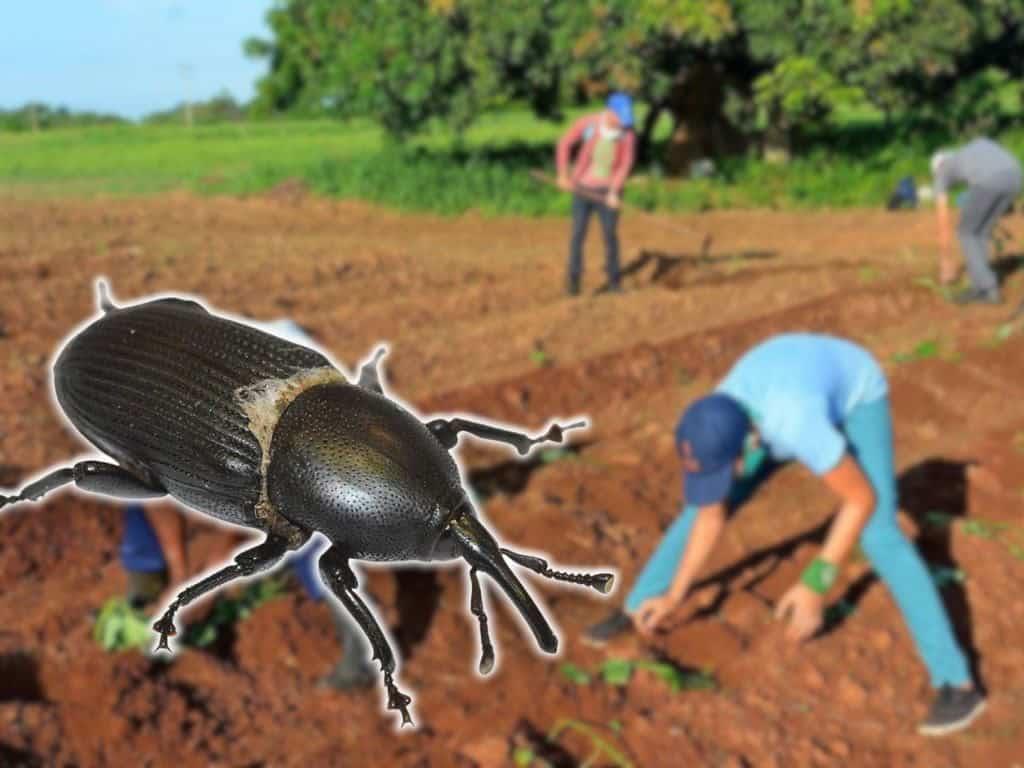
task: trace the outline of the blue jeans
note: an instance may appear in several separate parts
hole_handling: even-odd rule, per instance
[[[888,399],[883,398],[874,402],[858,406],[850,415],[843,427],[851,452],[871,483],[876,495],[876,507],[860,538],[860,544],[879,577],[893,596],[909,628],[919,654],[928,670],[933,686],[965,684],[971,680],[966,657],[957,642],[937,589],[919,553],[897,525],[897,494],[890,409]],[[645,600],[668,592],[684,553],[689,534],[698,513],[697,507],[688,506],[666,532],[659,545],[641,572],[626,601],[626,611],[635,612]],[[734,486],[727,505],[733,510],[742,505],[777,465],[769,460],[752,467],[748,464],[744,473]]]

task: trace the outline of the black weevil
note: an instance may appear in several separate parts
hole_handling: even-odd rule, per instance
[[[265,531],[265,541],[237,555],[233,563],[182,590],[153,628],[161,634],[158,648],[168,649],[176,610],[233,579],[269,569],[319,530],[332,542],[318,562],[321,577],[367,635],[384,674],[389,709],[401,711],[403,725],[410,722],[409,699],[394,684],[395,657],[375,617],[359,595],[350,559],[377,561],[434,561],[464,558],[470,564],[471,611],[478,621],[481,639],[480,673],[490,672],[494,661],[477,571],[491,575],[517,607],[545,652],[556,653],[558,641],[547,621],[502,556],[547,577],[611,592],[613,575],[552,572],[545,560],[502,549],[477,517],[451,454],[461,432],[513,445],[522,456],[540,441],[561,442],[565,431],[584,424],[553,425],[539,438],[458,417],[423,421],[384,395],[376,368],[383,350],[361,367],[355,386],[321,353],[208,311],[196,301],[167,296],[128,306],[115,306],[99,281],[100,316],[67,339],[53,366],[55,397],[71,424],[89,441],[117,463],[89,459],[51,471],[12,496],[0,496],[0,507],[37,498],[69,482],[90,493],[133,499],[169,496],[209,516]]]

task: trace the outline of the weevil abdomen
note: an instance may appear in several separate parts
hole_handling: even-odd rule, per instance
[[[238,405],[237,392],[263,381],[288,378],[312,369],[333,368],[322,354],[236,322],[212,315],[192,301],[161,299],[108,312],[68,341],[54,366],[54,386],[59,403],[72,424],[92,443],[122,464],[156,482],[181,502],[229,522],[261,526],[256,510],[261,491],[262,446],[251,428],[249,415]]]

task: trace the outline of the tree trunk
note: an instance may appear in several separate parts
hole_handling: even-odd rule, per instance
[[[673,116],[675,124],[665,158],[667,172],[671,175],[687,174],[694,161],[704,158],[734,154],[745,149],[746,140],[740,131],[728,121],[724,113],[726,80],[719,68],[709,62],[701,61],[686,68],[676,77],[667,101],[667,106]]]
[[[637,165],[646,165],[650,160],[652,152],[652,139],[654,128],[665,107],[665,102],[660,102],[656,103],[652,103],[646,115],[638,137]]]

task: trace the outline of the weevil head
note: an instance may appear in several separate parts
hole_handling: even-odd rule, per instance
[[[345,383],[332,383],[310,388],[296,397],[284,410],[273,434],[266,476],[267,496],[274,509],[296,525],[323,533],[359,560],[441,560],[444,552],[456,557],[450,546],[438,547],[450,518],[467,502],[458,469],[449,453],[414,415],[384,397]]]

